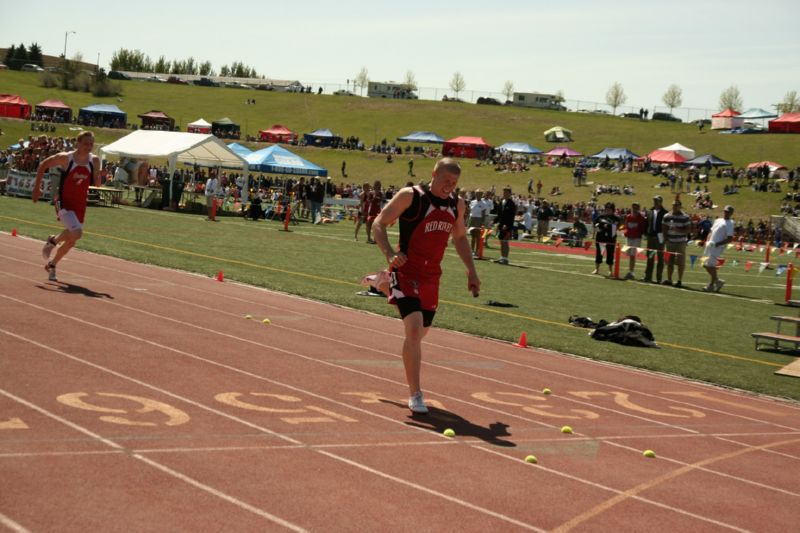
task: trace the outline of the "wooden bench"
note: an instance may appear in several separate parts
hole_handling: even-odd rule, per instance
[[[767,332],[758,332],[750,334],[755,340],[755,347],[757,351],[762,344],[767,344],[776,350],[780,349],[780,343],[784,343],[791,344],[793,350],[798,350],[800,346],[800,337],[796,336]]]

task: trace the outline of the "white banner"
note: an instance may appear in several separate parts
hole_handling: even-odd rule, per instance
[[[26,172],[13,169],[9,169],[6,179],[6,194],[10,196],[24,197],[31,198],[36,176],[36,172]],[[42,200],[48,201],[52,198],[51,189],[51,177],[57,180],[57,172],[52,175],[46,173],[42,181]]]

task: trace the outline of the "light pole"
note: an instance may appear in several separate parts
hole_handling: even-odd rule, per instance
[[[63,57],[65,65],[67,60],[66,56],[67,44],[67,39],[69,34],[76,34],[76,32],[74,31],[66,31],[65,34],[64,48]]]

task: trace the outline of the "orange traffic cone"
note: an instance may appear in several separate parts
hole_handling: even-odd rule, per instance
[[[11,234],[12,237],[16,237],[17,236],[17,232],[16,228],[13,228]]]
[[[221,271],[218,271],[216,279],[218,280],[216,281],[223,282],[224,280],[223,271],[219,270]]]
[[[527,346],[527,337],[526,332],[522,332],[519,339],[518,343],[514,345],[521,348],[526,348]]]

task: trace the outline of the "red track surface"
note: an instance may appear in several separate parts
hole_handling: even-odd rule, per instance
[[[730,530],[791,531],[800,521],[800,406],[662,376],[440,330],[431,331],[424,348],[423,384],[428,401],[437,406],[429,416],[411,418],[404,405],[407,393],[400,360],[401,322],[236,284],[75,251],[59,266],[60,283],[47,283],[38,242],[0,234],[0,525],[12,530],[57,531],[381,530],[484,531],[536,530],[695,531]],[[522,462],[529,453],[538,456],[538,466]],[[448,427],[457,431],[454,440],[440,435]],[[568,423],[576,433],[563,435],[559,429]],[[654,449],[657,459],[644,458],[644,449]]]

